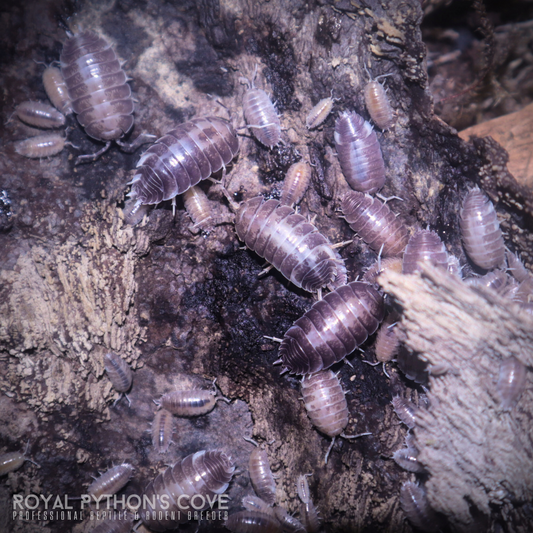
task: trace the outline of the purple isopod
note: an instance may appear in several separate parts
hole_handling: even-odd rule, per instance
[[[68,94],[67,87],[63,76],[59,68],[50,66],[44,70],[42,78],[44,87],[48,97],[54,106],[63,114],[67,115],[73,112],[72,104]]]
[[[53,107],[43,102],[36,102],[28,101],[19,104],[15,110],[15,114],[19,117],[18,118],[27,124],[41,128],[59,128],[65,124],[65,116]]]
[[[406,247],[408,240],[407,230],[404,224],[392,213],[387,205],[379,200],[361,192],[349,191],[342,200],[341,209],[345,218],[352,230],[359,234],[362,239],[375,251],[386,257],[400,255]]]
[[[301,374],[313,373],[327,368],[340,361],[376,331],[384,316],[383,298],[371,285],[361,282],[351,282],[326,295],[322,300],[316,302],[286,333],[280,346],[279,355],[285,367],[292,373]]]
[[[531,277],[531,274],[528,269],[526,269],[524,265],[518,256],[507,250],[506,254],[508,265],[508,269],[512,275],[518,282],[522,282]]]
[[[216,397],[216,391],[212,390],[192,389],[190,390],[178,390],[167,393],[162,396],[157,404],[162,406],[166,410],[175,415],[182,417],[191,417],[200,416],[208,413],[214,409],[217,401],[221,400],[226,402],[230,401],[223,397]]]
[[[393,454],[393,458],[396,463],[402,468],[408,471],[415,473],[426,473],[427,471],[417,458],[419,453],[417,449],[413,447],[407,447],[398,450]]]
[[[407,518],[414,526],[422,531],[430,533],[440,530],[438,517],[434,511],[430,506],[427,497],[426,492],[424,488],[411,482],[405,482],[402,486],[400,494],[400,504]]]
[[[159,453],[165,453],[168,449],[170,445],[174,428],[174,424],[172,414],[165,409],[161,409],[156,414],[152,423],[152,442]]]
[[[95,501],[105,495],[111,495],[115,494],[127,484],[133,473],[134,469],[132,465],[124,463],[110,469],[92,482],[88,487],[87,492]]]
[[[167,469],[156,477],[146,488],[143,495],[143,502],[147,502],[145,509],[140,512],[142,521],[153,531],[164,531],[175,528],[188,520],[187,512],[194,504],[194,510],[199,512],[214,504],[227,489],[234,473],[235,467],[231,458],[223,452],[217,450],[209,451],[202,450],[188,456]]]
[[[392,400],[393,407],[398,417],[407,427],[411,429],[415,427],[416,423],[416,417],[418,409],[412,402],[405,398],[400,396],[394,396]]]
[[[446,269],[448,268],[448,255],[445,247],[439,236],[435,232],[427,230],[420,230],[411,236],[405,249],[403,257],[403,274],[411,274],[420,270],[422,264],[429,264]]]
[[[262,499],[256,496],[250,495],[246,495],[241,499],[242,506],[246,509],[250,511],[256,511],[273,514],[274,508]]]
[[[365,102],[369,113],[374,123],[382,130],[387,130],[392,126],[394,119],[393,111],[385,90],[379,82],[373,80],[366,84],[364,91]]]
[[[157,204],[165,200],[174,199],[176,195],[182,194],[191,187],[208,178],[214,173],[222,169],[232,161],[239,151],[239,144],[237,136],[231,124],[222,118],[214,117],[202,117],[193,119],[180,125],[159,139],[144,152],[137,164],[137,170],[131,182],[132,186],[130,197],[136,199],[136,205]]]
[[[281,530],[285,533],[306,533],[306,529],[302,523],[297,519],[288,513],[286,509],[279,506],[274,507],[274,512],[281,525]]]
[[[280,271],[282,275],[298,287],[314,293],[324,287],[335,288],[346,283],[346,269],[341,257],[321,233],[301,215],[295,213],[293,209],[287,206],[283,206],[276,200],[265,201],[262,197],[257,197],[242,203],[236,215],[235,227],[238,237],[250,248]]]
[[[370,124],[355,112],[344,112],[337,120],[335,124],[335,144],[342,171],[349,185],[356,191],[372,194],[380,190],[385,182],[385,169],[381,149],[377,137]]]
[[[61,134],[55,133],[49,133],[28,138],[28,139],[17,141],[14,144],[15,151],[19,154],[29,158],[42,158],[54,156],[62,151],[67,143],[66,139]]]
[[[281,194],[280,203],[284,205],[293,206],[299,203],[303,197],[309,185],[311,177],[311,168],[307,162],[301,161],[294,164],[288,169],[283,185],[283,189]]]
[[[133,376],[131,368],[123,359],[114,352],[110,352],[105,355],[105,369],[113,386],[118,392],[123,393],[127,392],[131,388]]]
[[[468,192],[463,203],[460,215],[460,225],[463,244],[467,254],[474,264],[484,269],[489,270],[503,265],[505,258],[505,247],[500,227],[494,207],[489,198],[477,187]]]
[[[306,125],[309,130],[316,128],[322,124],[326,119],[332,111],[335,99],[333,97],[329,97],[321,100],[313,107],[309,113],[306,118]]]
[[[247,511],[241,511],[230,515],[224,524],[226,528],[235,533],[281,533],[281,525],[275,515],[263,512],[246,510]]]
[[[519,400],[521,395],[525,389],[526,383],[526,368],[524,364],[515,357],[511,356],[503,360],[500,365],[499,372],[499,376],[497,384],[497,393],[500,400],[500,404],[503,410],[508,411],[512,410]]]
[[[245,439],[251,442],[256,446],[250,455],[249,462],[249,476],[255,491],[259,497],[269,505],[274,505],[276,497],[276,484],[271,469],[267,451],[257,446],[257,443],[250,439]]]
[[[396,313],[392,313],[384,320],[379,329],[376,337],[375,348],[375,353],[377,361],[384,363],[391,361],[394,357],[398,349],[400,342],[396,328],[396,323],[399,317]]]

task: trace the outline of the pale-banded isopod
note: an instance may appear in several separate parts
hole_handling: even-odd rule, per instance
[[[263,512],[271,515],[274,511],[272,506],[262,499],[256,496],[250,495],[246,495],[241,499],[242,506],[246,509],[250,511],[256,511]]]
[[[284,533],[306,533],[306,530],[303,524],[297,519],[288,513],[286,509],[279,506],[274,507],[274,512],[276,517],[280,523],[281,529]]]
[[[267,451],[257,446],[255,442],[249,439],[245,439],[250,442],[254,443],[256,446],[250,455],[249,462],[249,474],[252,485],[257,495],[269,505],[274,505],[276,498],[276,484],[271,469]]]
[[[314,106],[308,114],[306,118],[306,125],[309,130],[316,128],[322,124],[327,118],[332,111],[335,99],[333,97],[329,97],[321,100]]]
[[[133,520],[128,518],[122,519],[115,519],[117,520],[109,519],[104,521],[96,526],[90,533],[130,533],[134,522]]]
[[[67,143],[65,138],[61,134],[55,133],[49,133],[28,138],[28,139],[14,142],[14,149],[19,154],[29,158],[42,158],[54,156],[62,151]]]
[[[424,488],[412,482],[406,482],[401,486],[400,499],[400,504],[407,518],[414,526],[422,531],[429,533],[440,530],[440,526],[438,518],[435,512],[430,506],[427,497],[426,492]]]
[[[248,127],[260,143],[271,149],[279,143],[281,139],[281,124],[275,107],[270,98],[264,90],[254,87],[254,80],[253,78],[251,84],[247,83],[248,87],[244,94],[242,104],[244,116]]]
[[[497,393],[500,400],[500,404],[503,410],[508,411],[512,410],[519,400],[526,386],[526,368],[524,364],[515,357],[512,356],[502,360],[499,370],[499,375],[497,383]]]
[[[500,227],[494,207],[488,196],[478,188],[473,188],[467,194],[463,203],[460,215],[460,225],[462,241],[467,254],[474,264],[484,269],[489,270],[503,265],[505,258],[505,245]]]
[[[292,165],[288,170],[283,184],[283,188],[281,194],[280,203],[284,205],[293,206],[299,203],[302,199],[309,185],[311,178],[311,167],[307,162],[301,161]]]
[[[214,409],[216,402],[220,400],[227,402],[229,401],[223,397],[216,397],[216,392],[213,390],[192,389],[190,390],[177,390],[164,394],[157,403],[172,414],[182,417],[191,417],[200,416],[208,413]]]
[[[281,525],[277,518],[271,514],[258,511],[253,511],[247,510],[245,511],[241,511],[230,515],[224,524],[226,528],[235,533],[281,533]]]
[[[376,331],[384,316],[383,298],[371,285],[361,282],[351,282],[326,295],[322,300],[318,301],[286,332],[279,349],[279,355],[285,367],[292,373],[301,374],[313,373],[327,368],[340,361]]]
[[[407,427],[411,429],[415,427],[416,423],[416,416],[419,408],[415,406],[412,402],[405,398],[400,396],[394,396],[392,400],[393,407],[398,417]]]
[[[317,533],[320,529],[320,520],[317,509],[312,501],[308,483],[306,479],[308,475],[299,475],[297,482],[297,489],[298,495],[301,501],[300,510],[300,517],[307,533]]]
[[[423,264],[429,264],[446,269],[448,268],[448,255],[444,244],[435,232],[428,230],[420,230],[411,236],[405,249],[403,257],[403,265],[402,270],[404,274],[411,274],[420,270]]]
[[[165,453],[168,449],[171,442],[174,429],[174,422],[171,413],[165,409],[160,409],[155,415],[152,425],[152,442],[159,453]]]
[[[134,106],[130,88],[127,82],[127,77],[111,45],[103,38],[91,31],[85,31],[69,38],[64,44],[60,57],[61,69],[73,107],[79,121],[89,136],[95,139],[107,142],[106,150],[112,140],[117,140],[131,130],[134,122],[133,114]]]
[[[124,463],[110,469],[92,482],[87,489],[87,493],[96,501],[103,496],[116,494],[120,490],[128,483],[133,473],[134,469],[132,465]]]
[[[8,452],[0,455],[0,477],[14,471],[21,467],[25,461],[29,461],[33,463],[30,459],[26,457],[25,453],[17,452]]]
[[[105,369],[113,386],[118,392],[123,393],[127,392],[130,388],[132,384],[133,376],[131,368],[120,356],[113,352],[110,352],[105,355]]]
[[[183,194],[183,199],[185,207],[193,223],[193,228],[206,231],[212,227],[213,223],[213,209],[204,191],[198,186],[193,186],[185,191]]]
[[[519,255],[514,254],[508,250],[506,250],[506,254],[508,266],[508,270],[510,271],[512,275],[518,282],[522,282],[531,277],[531,273],[526,268],[518,256]]]
[[[344,197],[341,204],[341,209],[346,220],[350,226],[374,251],[379,252],[385,257],[400,255],[406,247],[408,240],[407,228],[391,211],[386,204],[375,198],[357,191],[350,191]]]
[[[374,123],[382,130],[387,130],[392,126],[394,119],[393,111],[385,90],[379,82],[373,80],[366,84],[364,91],[365,102],[369,113]]]
[[[235,227],[238,237],[251,249],[274,266],[281,274],[298,287],[311,292],[315,292],[324,287],[335,288],[346,283],[346,270],[344,262],[338,253],[316,227],[288,206],[283,206],[276,200],[265,201],[262,197],[256,197],[241,204],[236,216]]]
[[[385,182],[385,167],[380,146],[377,137],[370,124],[355,112],[344,112],[337,120],[335,124],[335,144],[341,168],[348,184],[356,191],[372,194],[380,190]]]
[[[48,97],[54,106],[63,114],[67,115],[73,112],[72,104],[70,99],[65,81],[59,68],[50,66],[44,70],[42,78],[44,87]]]
[[[503,272],[499,270],[496,270],[479,277],[473,277],[465,279],[464,282],[470,286],[479,287],[484,287],[492,290],[500,294],[504,294],[505,293],[511,278]]]
[[[202,117],[193,119],[178,126],[159,139],[144,152],[137,164],[137,170],[131,182],[132,186],[130,197],[136,199],[137,205],[150,204],[157,204],[165,200],[174,199],[176,195],[182,194],[191,187],[208,178],[214,173],[222,169],[232,161],[239,151],[239,144],[237,136],[231,124],[222,118],[214,117]]]
[[[19,119],[28,124],[34,126],[41,128],[57,128],[62,127],[65,123],[65,116],[53,107],[45,103],[28,101],[20,104],[16,107],[15,112]]]
[[[417,449],[413,447],[408,447],[397,450],[393,455],[393,460],[402,468],[408,471],[415,473],[425,473],[427,472],[426,468],[422,465],[418,459],[418,455],[419,453]]]
[[[373,264],[370,266],[363,276],[363,281],[364,281],[370,284],[376,284],[378,276],[383,272],[389,270],[394,272],[401,273],[402,271],[402,259],[398,257],[388,257],[390,258],[379,259]]]
[[[375,348],[375,353],[377,361],[384,363],[391,361],[394,357],[399,347],[400,341],[396,328],[396,323],[398,319],[398,315],[396,313],[392,313],[384,320],[379,329],[376,337]]]
[[[211,451],[202,450],[188,456],[183,459],[157,476],[146,488],[143,495],[144,509],[140,511],[142,521],[153,531],[165,531],[176,527],[180,524],[188,521],[187,511],[194,505],[194,510],[199,512],[211,505],[215,506],[219,496],[227,490],[235,469],[232,459],[226,453],[217,450]],[[175,519],[171,518],[173,512]]]

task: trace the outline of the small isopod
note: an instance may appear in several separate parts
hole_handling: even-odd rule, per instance
[[[174,424],[172,414],[165,409],[161,409],[156,414],[152,423],[152,441],[154,445],[159,453],[165,453],[168,449],[170,445],[174,428]]]
[[[399,396],[393,396],[392,402],[394,409],[398,417],[407,427],[411,429],[415,427],[416,423],[416,416],[419,408],[415,406],[412,402],[403,397]]]
[[[59,68],[50,66],[44,70],[42,78],[44,87],[48,97],[52,103],[59,111],[65,115],[67,115],[73,112],[72,104],[68,94],[68,92],[64,78]]]
[[[505,246],[501,230],[493,204],[487,196],[477,187],[468,192],[463,203],[460,215],[460,225],[463,244],[467,254],[474,264],[486,270],[494,269],[502,265],[505,260]]]
[[[124,463],[110,469],[90,484],[86,492],[96,501],[103,496],[116,494],[120,490],[127,484],[131,477],[134,469],[132,465]]]
[[[518,402],[522,393],[525,389],[526,383],[526,368],[523,363],[513,356],[503,359],[500,365],[499,372],[499,376],[497,384],[497,392],[500,399],[500,404],[503,410],[507,411],[511,411]]]
[[[415,473],[426,473],[427,471],[417,458],[419,453],[417,449],[413,447],[407,447],[398,450],[393,454],[393,458],[396,463],[401,467],[406,470]]]
[[[248,128],[251,129],[254,135],[262,144],[271,149],[279,143],[281,139],[281,126],[278,114],[274,105],[265,91],[254,86],[254,81],[257,70],[256,67],[251,84],[246,80],[248,87],[244,94],[242,106],[244,115]]]
[[[214,409],[216,402],[220,400],[230,402],[227,398],[216,396],[216,391],[212,390],[192,389],[194,390],[179,390],[170,392],[163,395],[157,403],[172,414],[182,417],[191,417],[200,416],[208,413]]]
[[[269,505],[274,505],[276,497],[276,484],[271,469],[267,451],[258,447],[257,443],[250,439],[245,439],[256,446],[252,452],[249,459],[249,475],[256,494]]]
[[[280,201],[281,205],[287,205],[292,207],[300,202],[309,186],[311,178],[311,168],[307,162],[301,161],[294,164],[288,169],[283,185]]]
[[[349,185],[355,190],[365,193],[372,194],[380,190],[385,182],[385,169],[381,149],[377,137],[370,124],[355,112],[344,112],[337,120],[335,124],[335,144],[342,171]]]
[[[19,119],[27,124],[41,128],[57,128],[62,127],[65,123],[65,116],[53,107],[43,102],[37,102],[27,101],[20,104],[16,107],[15,112]]]
[[[131,388],[133,377],[131,367],[119,356],[113,352],[105,354],[105,369],[114,388],[121,393],[126,393]]]
[[[308,533],[317,533],[320,529],[320,519],[316,508],[311,498],[308,482],[306,478],[311,474],[306,475],[299,475],[297,482],[297,489],[298,495],[301,501],[300,512],[300,516],[304,525],[305,529]]]
[[[411,236],[405,249],[403,257],[403,274],[411,274],[420,270],[422,264],[429,264],[446,269],[448,268],[448,255],[445,247],[439,236],[435,232],[427,230],[420,230]]]
[[[199,186],[194,186],[183,192],[183,198],[185,207],[193,223],[193,228],[206,231],[212,227],[213,223],[213,209],[204,191]]]
[[[242,506],[246,509],[250,511],[256,511],[263,512],[268,514],[275,512],[272,506],[262,499],[256,496],[250,495],[246,495],[241,499]]]
[[[159,139],[143,153],[137,164],[137,170],[131,182],[132,186],[130,197],[136,199],[136,205],[155,204],[172,199],[174,204],[175,196],[183,193],[228,165],[239,152],[238,138],[231,124],[222,118],[214,117],[202,117],[183,123]]]
[[[531,277],[531,273],[527,270],[522,262],[518,256],[507,250],[506,254],[508,265],[508,269],[512,275],[518,282],[522,282]]]
[[[202,450],[188,456],[167,469],[156,477],[146,488],[143,495],[143,500],[146,504],[140,514],[144,523],[153,531],[162,531],[175,528],[181,523],[188,522],[188,512],[194,504],[194,510],[199,512],[214,504],[220,495],[226,491],[233,476],[235,467],[231,458],[223,452],[218,450],[210,451]],[[175,513],[175,520],[168,518],[171,513]]]
[[[256,197],[241,204],[236,216],[235,227],[238,237],[250,248],[280,271],[282,275],[298,287],[311,292],[315,292],[324,287],[335,288],[346,283],[347,278],[344,262],[338,253],[321,233],[301,215],[295,213],[293,209],[287,206],[283,206],[276,200],[265,201],[262,197]]]
[[[351,282],[326,295],[322,300],[318,301],[286,332],[279,349],[280,358],[286,368],[292,373],[301,374],[313,373],[327,368],[340,361],[376,331],[384,316],[383,298],[371,285],[361,282]]]
[[[297,519],[288,513],[286,509],[277,505],[274,509],[274,513],[281,525],[281,530],[285,533],[306,533],[306,529],[302,523]]]
[[[390,270],[394,272],[401,273],[402,271],[402,259],[398,257],[388,257],[390,258],[379,259],[372,265],[368,269],[363,276],[363,281],[364,281],[370,284],[376,284],[378,276],[383,272],[387,270]]]
[[[235,533],[281,533],[281,525],[277,518],[271,514],[258,511],[253,511],[245,510],[230,515],[224,524],[226,528]]]
[[[383,86],[378,81],[374,80],[366,84],[364,91],[365,102],[369,113],[374,123],[382,130],[387,130],[392,126],[394,119],[393,111],[389,99]]]
[[[439,530],[439,522],[436,514],[429,504],[426,493],[424,488],[411,482],[405,482],[402,486],[400,494],[400,504],[407,518],[414,526],[422,531],[430,533]]]
[[[517,300],[521,302],[526,304],[533,300],[533,276],[530,275],[518,285],[518,286],[513,297]]]
[[[346,194],[342,200],[341,209],[345,218],[352,230],[359,234],[362,239],[375,251],[386,257],[401,255],[407,244],[408,240],[407,227],[392,213],[387,205],[379,200],[361,192],[351,191]]]
[[[501,271],[497,270],[498,271],[492,271],[480,277],[472,277],[464,280],[469,286],[480,287],[484,287],[492,290],[500,294],[504,294],[511,278]]]
[[[25,461],[29,461],[36,464],[27,457],[26,454],[28,450],[29,442],[26,450],[24,453],[18,452],[10,452],[0,455],[0,476],[5,475],[18,469],[22,466]]]
[[[384,363],[391,361],[394,357],[398,349],[400,342],[396,328],[396,323],[398,319],[398,315],[396,313],[392,313],[384,320],[379,329],[376,337],[375,348],[375,353],[377,361]]]
[[[306,118],[306,125],[309,130],[314,129],[321,125],[327,118],[332,111],[335,99],[333,97],[329,97],[321,100],[313,107],[309,113]]]
[[[14,144],[15,151],[19,154],[29,158],[42,158],[54,156],[62,151],[67,143],[66,139],[61,134],[55,133],[49,133],[28,138],[28,139],[17,141]]]

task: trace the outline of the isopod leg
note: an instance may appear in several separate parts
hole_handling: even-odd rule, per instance
[[[127,153],[132,153],[139,148],[143,144],[151,143],[157,138],[155,135],[143,133],[138,136],[135,140],[130,143],[126,143],[116,139],[116,143],[120,146],[121,150]]]
[[[96,160],[109,149],[111,145],[111,141],[108,141],[102,149],[93,154],[88,154],[80,156],[76,159],[76,165],[87,162],[91,162]]]

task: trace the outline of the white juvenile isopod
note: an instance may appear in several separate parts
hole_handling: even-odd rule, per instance
[[[524,364],[515,357],[511,356],[503,360],[500,365],[498,382],[497,383],[497,393],[500,399],[500,404],[503,410],[510,411],[518,402],[526,386],[526,368]]]
[[[29,446],[29,441],[24,453],[18,452],[10,452],[0,455],[0,476],[5,475],[18,469],[22,466],[25,461],[29,461],[34,464],[38,466],[37,464],[26,456]]]
[[[303,161],[293,164],[288,170],[283,185],[280,201],[281,205],[287,205],[292,207],[300,202],[309,186],[311,178],[311,169],[308,163]]]
[[[507,250],[506,253],[508,268],[512,275],[518,282],[522,282],[531,277],[531,273],[527,270],[522,262],[518,256]]]
[[[257,443],[251,439],[244,438],[256,446],[250,455],[249,464],[249,476],[255,491],[260,498],[270,505],[275,504],[276,494],[276,484],[271,469],[267,451],[259,447]]]
[[[439,521],[435,512],[429,504],[425,489],[411,482],[405,482],[402,486],[400,494],[400,504],[407,518],[414,526],[422,531],[430,533],[440,530]]]
[[[396,323],[398,319],[398,315],[396,313],[392,313],[384,320],[379,329],[376,337],[375,348],[375,352],[377,361],[384,363],[391,361],[394,357],[398,349],[400,342],[396,329]]]
[[[418,409],[412,402],[403,397],[399,396],[393,396],[392,403],[395,411],[400,420],[410,429],[414,428],[416,424],[416,417]]]
[[[393,454],[393,458],[396,463],[401,467],[406,470],[415,473],[425,473],[427,472],[425,468],[418,459],[418,455],[419,453],[417,449],[413,447],[407,447],[398,450]]]
[[[111,495],[115,494],[127,484],[133,473],[134,469],[132,465],[124,463],[110,469],[92,482],[87,489],[87,493],[96,501],[104,495]]]
[[[121,357],[111,351],[105,355],[105,369],[113,386],[121,395],[117,400],[131,388],[133,376],[131,368]]]
[[[320,520],[317,509],[312,500],[308,483],[307,478],[310,474],[305,475],[299,475],[296,486],[298,495],[301,501],[300,510],[300,517],[307,533],[317,533],[320,529]]]
[[[156,414],[152,423],[152,442],[159,453],[165,453],[168,449],[172,440],[172,436],[174,429],[174,424],[172,414],[165,409],[161,409]]]
[[[45,103],[41,102],[26,101],[18,105],[15,110],[15,113],[19,119],[27,124],[41,128],[57,128],[62,127],[65,123],[65,116],[53,107]]]
[[[17,153],[28,158],[42,158],[54,156],[62,151],[66,144],[70,144],[66,140],[61,134],[55,133],[49,133],[14,142],[14,148]]]
[[[183,198],[185,207],[193,223],[192,231],[196,230],[197,231],[202,230],[206,231],[213,226],[213,209],[204,191],[199,186],[193,186],[183,193]]]
[[[385,90],[381,84],[377,80],[373,80],[365,85],[364,94],[365,102],[369,113],[374,123],[382,130],[388,130],[392,125],[394,121],[394,114]]]
[[[309,113],[306,118],[306,125],[309,130],[314,129],[321,125],[327,118],[332,111],[335,99],[331,96],[321,100],[313,107]]]
[[[44,87],[48,97],[52,103],[59,111],[65,115],[67,115],[73,112],[72,104],[69,97],[65,81],[59,68],[50,66],[44,70],[42,78]]]

